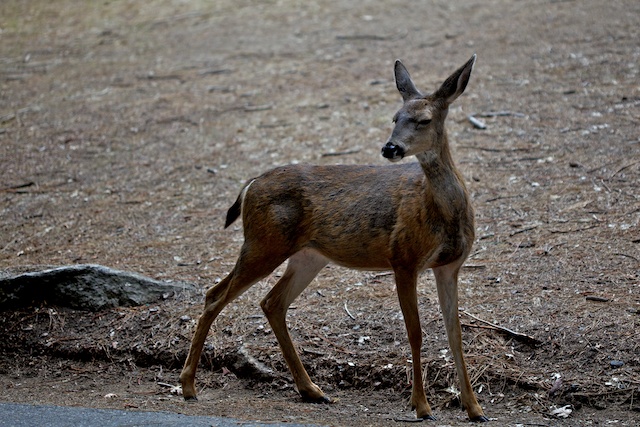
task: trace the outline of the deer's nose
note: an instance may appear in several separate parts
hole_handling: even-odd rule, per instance
[[[382,147],[381,153],[382,151],[382,156],[390,160],[399,160],[403,158],[405,154],[404,149],[400,146],[397,145],[390,141]]]

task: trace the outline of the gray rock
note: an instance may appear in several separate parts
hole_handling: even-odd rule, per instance
[[[152,303],[164,299],[196,291],[196,285],[180,282],[165,282],[152,279],[138,274],[111,269],[103,266],[90,264],[68,266],[10,276],[0,274],[0,310],[12,309],[45,302],[50,304],[83,310],[94,311],[120,306],[134,306]]]

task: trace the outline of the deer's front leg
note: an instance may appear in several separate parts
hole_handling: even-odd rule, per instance
[[[406,327],[412,355],[413,375],[413,379],[411,401],[412,409],[415,408],[417,418],[435,420],[430,407],[427,401],[422,378],[421,359],[422,332],[420,324],[417,299],[417,272],[395,269],[395,275],[397,292]]]
[[[450,347],[453,355],[460,384],[460,397],[462,405],[467,411],[470,420],[480,422],[485,422],[489,420],[484,414],[482,409],[478,403],[472,388],[463,355],[461,329],[458,313],[458,305],[457,276],[460,265],[455,266],[446,266],[433,269],[436,280],[439,300],[444,319],[445,325]]]

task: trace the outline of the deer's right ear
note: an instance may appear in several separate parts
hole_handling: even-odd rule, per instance
[[[394,70],[395,76],[396,86],[398,90],[401,94],[404,102],[405,101],[423,96],[416,88],[410,77],[409,73],[405,67],[400,60],[396,60]]]

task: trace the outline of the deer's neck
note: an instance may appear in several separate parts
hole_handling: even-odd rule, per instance
[[[417,154],[416,156],[420,163],[428,182],[432,182],[436,185],[443,180],[453,179],[460,182],[463,186],[459,173],[453,161],[450,150],[446,131],[440,135],[439,141],[435,145],[436,149]]]
[[[436,145],[438,149],[416,154],[425,175],[425,196],[427,203],[435,203],[439,209],[447,211],[452,210],[466,209],[468,202],[467,192],[464,182],[453,161],[449,147],[446,133],[442,133],[440,141]]]

